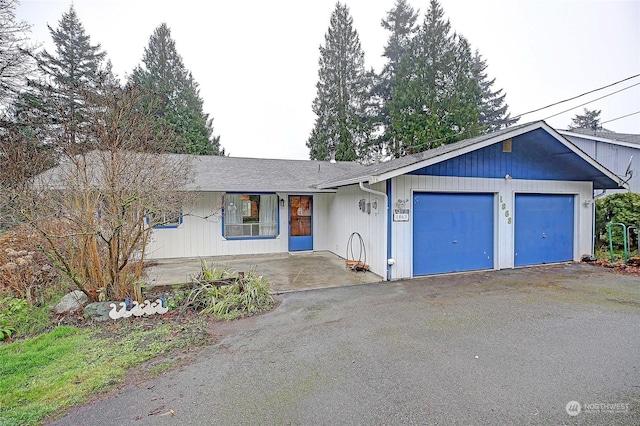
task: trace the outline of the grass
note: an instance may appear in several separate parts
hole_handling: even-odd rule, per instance
[[[30,339],[0,344],[0,426],[37,424],[48,415],[62,413],[70,407],[84,402],[94,395],[99,394],[124,381],[127,370],[159,355],[192,345],[207,342],[202,337],[202,319],[197,319],[185,324],[158,323],[141,320],[120,323],[111,330],[102,331],[96,328],[80,329],[70,326],[60,326],[48,333]]]

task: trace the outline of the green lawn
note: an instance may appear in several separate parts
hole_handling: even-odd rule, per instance
[[[53,413],[60,413],[123,381],[127,369],[163,353],[203,342],[203,322],[200,318],[186,324],[154,323],[143,320],[124,322],[118,327],[112,327],[113,332],[97,329],[80,329],[69,326],[59,326],[49,333],[21,341],[0,344],[0,426],[37,424],[46,416]]]

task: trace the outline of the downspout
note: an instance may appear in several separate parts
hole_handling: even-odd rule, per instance
[[[383,223],[387,226],[388,213],[388,197],[386,193],[375,190],[364,186],[364,182],[360,181],[359,184],[360,189],[365,192],[384,197],[384,204],[385,214]],[[389,280],[388,276],[389,268],[387,261],[386,249],[387,245],[388,233],[384,231],[384,244],[382,245],[385,249],[383,251],[384,254],[383,265],[385,265],[385,273],[383,277],[385,281]]]

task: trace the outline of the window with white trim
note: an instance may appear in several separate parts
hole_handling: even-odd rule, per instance
[[[226,193],[225,198],[224,223],[224,236],[227,238],[272,238],[277,236],[278,230],[278,198],[276,194],[242,194]]]

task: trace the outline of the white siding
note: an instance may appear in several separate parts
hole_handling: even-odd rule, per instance
[[[495,194],[495,208],[494,269],[514,268],[514,213],[515,193],[572,194],[576,196],[575,203],[575,213],[574,260],[579,261],[582,255],[592,253],[592,224],[593,212],[592,205],[584,202],[592,198],[592,182],[570,182],[466,178],[408,175],[393,178],[391,192],[392,204],[391,209],[396,208],[397,200],[405,201],[405,207],[412,210],[413,191],[422,192],[486,192]],[[392,222],[391,255],[396,264],[391,268],[391,279],[412,278],[413,241],[412,237],[413,219],[411,210],[410,222]]]
[[[326,219],[316,235],[321,235],[317,240],[320,244],[314,247],[317,250],[326,250],[344,258],[347,254],[347,245],[349,238],[354,231],[362,236],[366,251],[366,261],[370,266],[370,271],[386,279],[386,205],[384,196],[369,193],[361,190],[357,184],[345,187],[339,188],[336,194],[324,195],[321,198],[326,200]],[[371,203],[371,213],[364,212],[359,209],[359,202],[362,198],[367,203]],[[354,258],[359,256],[359,240],[353,239]],[[385,192],[385,183],[372,185],[371,189],[381,192]]]
[[[631,192],[640,192],[640,146],[636,148],[600,141],[596,141],[585,138],[565,135],[565,137],[610,171],[621,177],[625,174],[631,156],[634,156],[631,169],[635,171],[634,175],[629,181]],[[608,193],[625,192],[627,190],[607,190]]]
[[[178,228],[154,229],[151,240],[147,250],[147,256],[151,259],[174,258],[187,258],[232,255],[283,253],[288,251],[288,211],[287,204],[279,209],[279,235],[272,239],[250,239],[228,240],[222,236],[222,220],[220,212],[220,206],[222,193],[202,192],[195,195],[192,205],[184,207],[183,223]],[[313,198],[313,222],[314,250],[320,250],[316,247],[326,245],[326,238],[322,230],[327,223],[327,204],[334,194],[315,194]],[[309,195],[307,194],[290,194],[281,193],[277,195],[288,203],[288,195]]]

